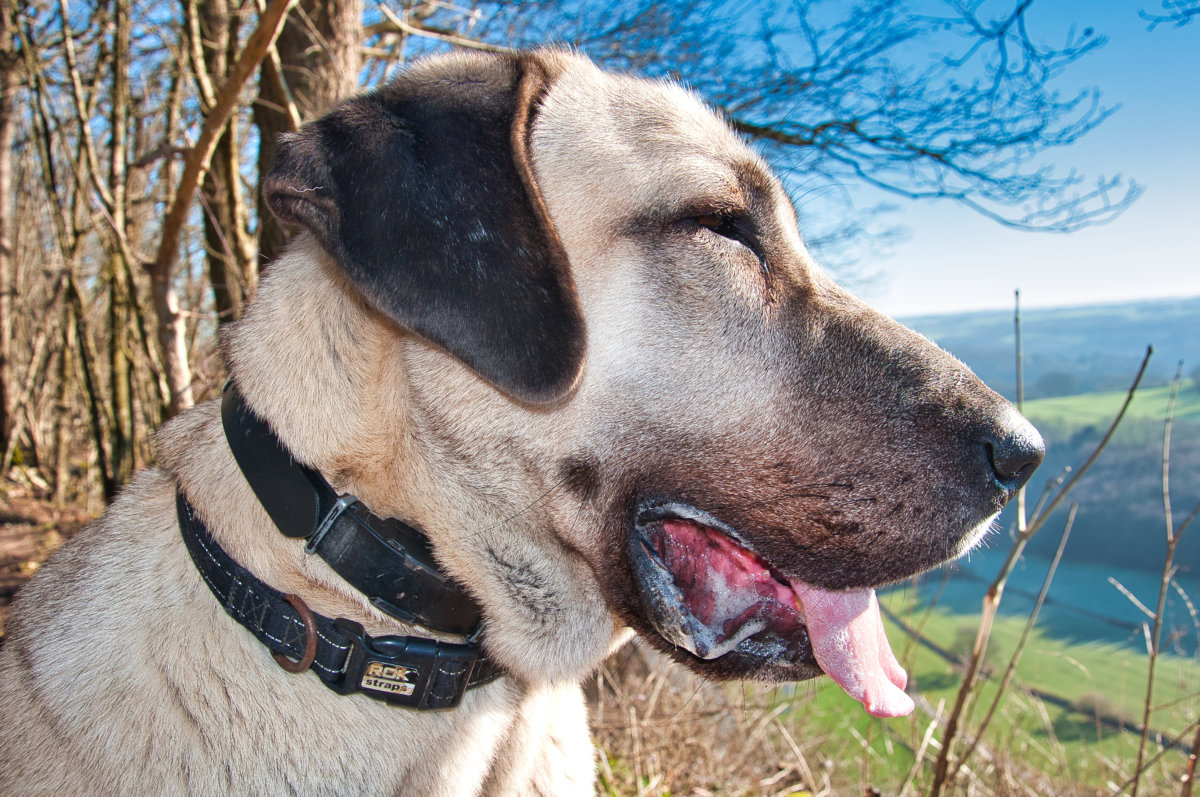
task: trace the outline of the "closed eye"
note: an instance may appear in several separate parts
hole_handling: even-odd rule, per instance
[[[763,249],[752,221],[747,216],[712,214],[694,216],[694,221],[700,226],[747,248],[755,255],[764,271],[768,271],[768,263]]]

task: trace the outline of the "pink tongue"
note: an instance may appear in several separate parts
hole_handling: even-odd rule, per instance
[[[852,698],[862,703],[869,714],[878,717],[895,717],[910,714],[915,706],[904,690],[908,676],[896,659],[885,635],[875,591],[871,589],[828,591],[799,582],[792,582],[808,631],[814,655],[823,670]]]

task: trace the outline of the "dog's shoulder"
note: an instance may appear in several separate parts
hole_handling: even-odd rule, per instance
[[[107,511],[65,543],[42,565],[34,579],[16,595],[5,647],[36,644],[36,639],[53,634],[55,628],[70,626],[78,632],[93,628],[104,631],[104,615],[125,611],[133,605],[144,602],[145,596],[127,586],[134,579],[141,580],[139,571],[162,568],[164,564],[159,556],[146,557],[147,549],[161,551],[172,547],[174,535],[174,483],[165,472],[154,469],[139,472]],[[156,573],[159,578],[178,578],[183,570],[181,560],[178,570]]]
[[[139,473],[105,514],[62,545],[17,596],[11,608],[0,658],[0,763],[9,784],[32,793],[87,793],[95,777],[114,760],[101,752],[114,741],[106,724],[88,722],[98,707],[105,706],[128,731],[162,723],[153,719],[162,708],[147,700],[147,661],[156,654],[143,629],[160,621],[187,590],[185,563],[174,551],[173,481],[162,471],[150,470]],[[55,760],[73,765],[47,767],[45,759],[31,751],[54,749]]]

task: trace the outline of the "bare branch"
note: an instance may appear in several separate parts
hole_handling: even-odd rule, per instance
[[[1181,27],[1191,22],[1193,18],[1200,14],[1200,0],[1161,0],[1162,13],[1151,13],[1144,10],[1139,10],[1139,16],[1150,23],[1148,27],[1152,30],[1160,24],[1171,24],[1177,27]]]
[[[216,95],[213,106],[205,117],[200,135],[187,158],[173,199],[163,223],[159,248],[150,270],[159,296],[160,313],[168,317],[178,313],[178,306],[172,307],[169,297],[161,295],[168,289],[171,275],[179,258],[179,248],[188,209],[214,151],[221,132],[226,125],[246,81],[259,65],[282,28],[287,12],[294,0],[270,0],[259,20],[258,26],[249,38],[238,60],[230,70],[226,82]],[[190,377],[185,379],[179,368],[186,368],[186,353],[170,352],[175,361],[176,370],[167,374],[171,389],[171,412],[178,412],[192,403]],[[163,338],[167,333],[160,323],[160,337],[164,339],[164,350],[170,350],[176,342]]]
[[[265,71],[268,78],[273,84],[278,94],[283,100],[282,110],[287,114],[292,130],[298,130],[302,123],[302,117],[286,79],[278,50],[272,41],[265,64]],[[265,10],[265,0],[255,0],[261,16]]]
[[[393,32],[425,37],[450,44],[457,47],[495,53],[512,53],[517,51],[512,48],[493,44],[482,41],[458,35],[452,32],[439,29],[421,24],[411,24],[405,21],[384,5],[380,5],[379,10],[386,18],[389,25],[378,25],[373,29],[372,33],[387,32]]]

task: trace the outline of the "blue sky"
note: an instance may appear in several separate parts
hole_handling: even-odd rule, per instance
[[[1151,32],[1137,10],[1157,11],[1158,0],[1085,1],[1081,0],[1041,0],[1030,12],[1036,35],[1058,43],[1072,24],[1108,37],[1107,44],[1070,67],[1058,81],[1064,93],[1092,85],[1099,87],[1105,104],[1122,106],[1113,116],[1074,145],[1047,154],[1046,159],[1064,171],[1074,168],[1090,177],[1122,173],[1144,186],[1143,196],[1116,221],[1070,234],[1033,233],[1011,230],[950,202],[920,203],[888,199],[900,207],[890,220],[907,228],[908,237],[863,264],[882,276],[856,292],[878,309],[897,316],[1011,307],[1013,290],[1021,289],[1023,306],[1060,306],[1159,297],[1200,295],[1200,145],[1200,18],[1181,28],[1161,24]]]

